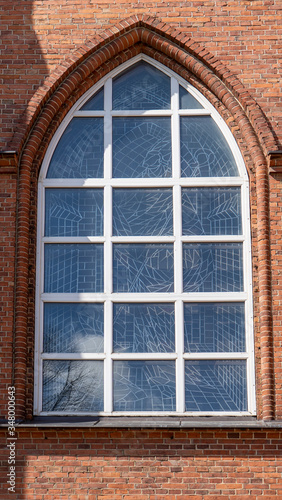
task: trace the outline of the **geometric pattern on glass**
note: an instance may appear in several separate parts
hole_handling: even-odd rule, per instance
[[[53,154],[47,173],[47,178],[94,178],[103,177],[104,138],[103,133],[103,118],[73,118],[63,134]]]
[[[103,189],[45,189],[45,196],[46,207],[45,216],[45,236],[101,236],[103,233]]]
[[[103,411],[103,395],[104,391],[103,384],[103,361],[45,360],[43,363],[43,411],[78,412],[90,412]]]
[[[215,243],[205,244],[183,244],[183,280],[184,292],[239,292],[243,291],[243,271],[242,244],[238,243]]]
[[[185,385],[186,411],[193,411],[197,412],[202,411],[207,412],[220,411],[224,412],[237,411],[247,411],[246,365],[245,360],[202,360],[200,361],[189,361],[185,362]]]
[[[245,308],[244,303],[188,303],[184,305],[184,351],[192,353],[199,352],[245,352]]]
[[[99,244],[49,244],[45,246],[45,256],[44,289],[45,293],[69,293],[92,292],[103,292],[103,245]]]
[[[171,121],[169,117],[159,117],[149,118],[145,117],[139,118],[131,118],[113,118],[113,177],[118,178],[171,177]]]
[[[113,261],[113,284],[114,292],[142,293],[165,292],[173,292],[174,286],[174,275],[173,248],[173,244],[114,244]]]
[[[174,304],[151,304],[114,304],[113,333],[113,344],[114,352],[145,353],[156,353],[173,352],[175,348],[175,331]]]
[[[186,90],[180,85],[179,86],[179,109],[203,109],[203,106]]]
[[[99,91],[86,102],[80,109],[81,110],[99,110],[99,111],[104,109],[104,88],[103,88]]]
[[[114,361],[114,411],[174,411],[176,398],[175,393],[175,361]]]
[[[225,188],[221,187],[215,188],[186,188],[182,189],[182,226],[184,235],[237,235],[242,234],[241,213],[241,205],[240,188],[234,187]]]
[[[44,303],[44,324],[43,328],[44,338],[44,352],[49,353],[99,353],[104,351],[104,308],[103,304],[65,303]]]
[[[171,95],[170,88],[170,78],[166,75],[149,64],[144,62],[140,62],[125,71],[120,75],[113,79],[113,109],[118,110],[122,109],[127,110],[135,110],[166,109],[170,108]]]
[[[113,189],[113,235],[122,236],[136,236],[149,235],[153,236],[166,235],[173,235],[172,189]]]
[[[234,157],[227,142],[218,126],[210,116],[203,116],[193,117],[181,117],[180,122],[181,148],[181,163],[182,177],[214,177],[237,176],[238,171]]]

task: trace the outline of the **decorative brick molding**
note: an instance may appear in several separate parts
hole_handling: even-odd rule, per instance
[[[65,116],[79,98],[92,86],[113,69],[125,61],[142,52],[159,61],[174,71],[201,91],[216,108],[228,124],[240,147],[245,160],[256,196],[255,200],[257,220],[257,246],[256,251],[258,263],[260,353],[261,351],[261,398],[262,402],[260,413],[264,420],[274,419],[274,384],[272,342],[272,311],[271,288],[269,207],[269,193],[267,159],[267,151],[276,151],[276,144],[272,132],[260,109],[235,75],[210,53],[184,34],[157,20],[149,17],[136,15],[105,31],[104,35],[88,41],[59,66],[32,98],[27,110],[28,126],[24,131],[18,129],[14,136],[11,149],[17,150],[21,158],[19,169],[19,195],[18,214],[15,355],[15,381],[17,385],[18,403],[18,416],[23,419],[26,415],[27,327],[32,314],[28,316],[28,307],[32,309],[34,300],[34,272],[28,269],[31,253],[34,262],[36,213],[36,183],[40,167],[48,146],[55,132]]]

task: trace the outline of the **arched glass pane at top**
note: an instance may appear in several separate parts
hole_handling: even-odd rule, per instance
[[[124,71],[121,75],[116,77],[113,81],[113,110],[134,110],[169,109],[171,100],[170,83],[170,78],[162,72],[145,62],[139,62],[128,70]]]
[[[172,189],[144,189],[113,189],[113,234],[119,236],[166,235],[173,235]]]
[[[103,129],[103,118],[73,118],[63,134],[55,150],[51,160],[47,174],[47,178],[94,178],[103,177],[104,140]]]
[[[90,110],[97,111],[95,110],[101,111],[99,110],[104,110],[104,88],[102,88],[102,89],[88,100],[80,109],[81,110]]]
[[[238,176],[239,174],[235,159],[224,136],[212,117],[206,116],[193,117],[180,117],[181,153],[181,167],[182,177],[219,177]]]
[[[114,352],[144,353],[145,352],[156,353],[173,352],[175,348],[175,329],[174,304],[155,304],[114,304],[113,339]]]
[[[245,303],[204,303],[188,304],[184,304],[184,352],[245,352]]]
[[[44,303],[44,324],[43,328],[44,336],[44,352],[51,353],[57,352],[64,353],[81,353],[85,352],[90,353],[99,353],[104,351],[104,304],[85,304],[74,303],[70,304],[64,303]]]
[[[171,121],[169,117],[158,117],[154,118],[113,118],[113,178],[120,178],[171,177]]]
[[[186,90],[180,85],[179,88],[179,109],[203,109],[203,106]]]

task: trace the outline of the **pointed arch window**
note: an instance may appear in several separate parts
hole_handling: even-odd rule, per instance
[[[67,117],[51,143],[43,165],[39,183],[38,277],[37,284],[37,346],[35,414],[91,414],[112,415],[166,414],[201,415],[254,413],[252,327],[248,180],[239,151],[231,134],[215,110],[194,88],[159,64],[144,56],[139,56],[105,78],[81,99]]]

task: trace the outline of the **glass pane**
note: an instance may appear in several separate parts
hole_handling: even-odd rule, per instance
[[[44,303],[44,352],[49,353],[57,352],[74,353],[88,353],[103,352],[104,340],[104,308],[103,304],[53,303]]]
[[[135,293],[152,292],[173,292],[174,269],[173,260],[173,244],[118,244],[114,245],[113,268],[113,284],[114,292],[126,292]]]
[[[103,118],[73,118],[63,134],[55,150],[50,163],[47,174],[47,178],[94,178],[103,177],[103,163],[104,147],[103,124]]]
[[[203,106],[186,90],[180,85],[179,88],[179,109],[203,109]]]
[[[185,379],[186,411],[202,411],[206,412],[215,411],[247,411],[246,367],[246,362],[243,360],[220,360],[214,361],[208,360],[206,361],[190,361],[185,363]]]
[[[166,75],[149,64],[144,62],[140,62],[127,70],[113,80],[113,109],[118,110],[122,109],[127,110],[169,109],[171,100],[170,83],[170,78]]]
[[[243,291],[243,271],[242,248],[242,244],[232,243],[229,244],[222,243],[218,244],[183,244],[183,265],[184,287],[184,292],[238,292]]]
[[[245,352],[245,309],[243,303],[199,303],[197,304],[184,304],[184,340],[185,352]]]
[[[170,117],[159,117],[155,118],[113,118],[113,177],[118,178],[171,177],[171,122]]]
[[[114,322],[113,326],[114,348],[114,352],[131,352],[138,353],[147,352],[173,352],[175,348],[175,339],[174,304],[114,304]]]
[[[114,411],[175,411],[175,361],[116,361],[114,364]]]
[[[219,234],[226,235],[237,235],[242,234],[241,215],[241,201],[240,188],[235,187],[233,188],[208,188],[200,189],[196,188],[182,189],[182,226],[184,235],[215,235]]]
[[[99,236],[103,234],[103,189],[46,189],[45,194],[46,211],[45,214],[45,236]]]
[[[172,189],[113,189],[113,234],[119,236],[160,235],[173,235]]]
[[[103,361],[57,361],[45,360],[43,363],[43,411],[78,412],[90,412],[103,411],[103,395],[104,391],[103,384]]]
[[[180,122],[181,146],[181,168],[183,177],[214,177],[237,176],[238,172],[235,160],[227,142],[219,128],[211,117],[206,116],[190,117],[181,117]]]
[[[69,293],[92,292],[103,292],[103,245],[98,244],[49,244],[45,246],[45,256],[44,291],[47,293]]]
[[[96,110],[101,111],[99,110],[104,110],[104,88],[102,88],[102,89],[88,100],[80,109],[81,110],[91,110],[95,111]]]

